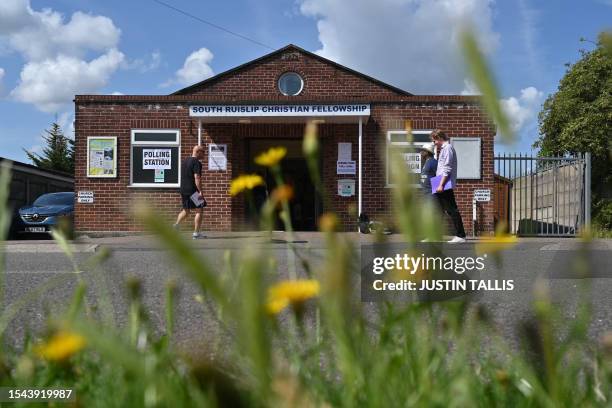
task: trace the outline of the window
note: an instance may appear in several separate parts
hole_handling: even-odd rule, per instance
[[[150,187],[175,188],[180,186],[180,130],[164,129],[155,130],[147,129],[140,129],[131,131],[130,187]]]
[[[280,91],[283,95],[290,96],[294,96],[298,95],[302,91],[304,83],[302,77],[298,74],[294,72],[289,72],[282,74],[278,81],[278,87]]]
[[[415,174],[413,186],[421,187],[418,183],[418,176],[421,172],[422,165],[419,147],[429,143],[431,143],[430,138],[431,130],[416,130],[412,132],[412,142],[407,136],[407,132],[403,130],[387,131],[386,162],[386,181],[387,187],[393,187],[403,177],[409,172]],[[398,174],[393,169],[393,155],[398,155],[402,162],[406,164],[406,173]]]

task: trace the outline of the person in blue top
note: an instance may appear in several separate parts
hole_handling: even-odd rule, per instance
[[[437,166],[437,161],[434,157],[434,143],[429,143],[420,147],[421,161],[423,164],[421,171],[421,184],[424,193],[428,196],[431,194],[431,178],[436,176]]]

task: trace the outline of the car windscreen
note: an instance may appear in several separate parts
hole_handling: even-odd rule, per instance
[[[33,205],[37,206],[60,205],[72,205],[74,201],[74,193],[58,193],[56,194],[46,194],[41,196],[34,201]]]

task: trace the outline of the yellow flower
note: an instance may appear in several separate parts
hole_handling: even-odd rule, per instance
[[[476,255],[480,256],[486,254],[496,253],[510,248],[514,246],[518,241],[518,237],[511,235],[496,235],[498,236],[488,237],[482,238],[475,246],[475,251]]]
[[[272,167],[276,165],[286,156],[287,150],[285,147],[273,147],[267,151],[262,153],[254,159],[256,164],[268,167]]]
[[[278,298],[280,299],[273,299],[269,300],[266,304],[266,310],[269,314],[274,315],[278,314],[279,313],[289,305],[289,301],[287,299],[283,298]]]
[[[338,225],[338,219],[336,215],[330,212],[325,212],[319,219],[319,229],[324,232],[331,232],[335,231]]]
[[[63,361],[84,348],[86,344],[85,338],[78,334],[66,331],[59,331],[48,340],[47,342],[36,347],[34,351],[40,357],[52,361]]]
[[[230,188],[230,195],[235,196],[242,192],[246,190],[250,190],[257,186],[263,185],[264,181],[262,177],[256,174],[245,174],[247,175],[242,175],[233,180],[232,180]]]
[[[320,286],[318,281],[314,280],[296,280],[292,281],[283,281],[273,286],[268,289],[268,301],[266,305],[267,311],[271,314],[277,314],[290,305],[294,307],[299,307],[307,300],[317,296],[320,291]]]

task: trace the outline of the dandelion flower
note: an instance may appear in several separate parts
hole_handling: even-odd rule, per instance
[[[279,313],[288,306],[289,306],[289,302],[287,299],[283,298],[279,298],[277,299],[270,299],[266,304],[266,310],[269,314],[274,315],[278,314]]]
[[[255,158],[255,163],[262,166],[271,167],[276,166],[285,156],[288,150],[284,147],[273,147],[267,151],[262,153]]]
[[[319,281],[314,280],[296,280],[292,281],[283,281],[269,288],[268,293],[268,301],[266,305],[266,308],[270,314],[277,314],[290,305],[295,308],[299,307],[306,301],[319,295],[320,289]]]
[[[322,215],[319,219],[319,229],[324,232],[331,232],[335,231],[338,225],[338,220],[337,216],[333,213],[327,212]]]
[[[242,192],[246,190],[250,190],[265,183],[262,177],[256,174],[245,174],[247,175],[242,175],[233,180],[232,181],[230,187],[230,195],[235,196]]]
[[[40,357],[52,361],[63,361],[82,350],[86,344],[85,338],[78,334],[66,331],[59,331],[54,335],[45,343],[35,348],[35,353]]]

